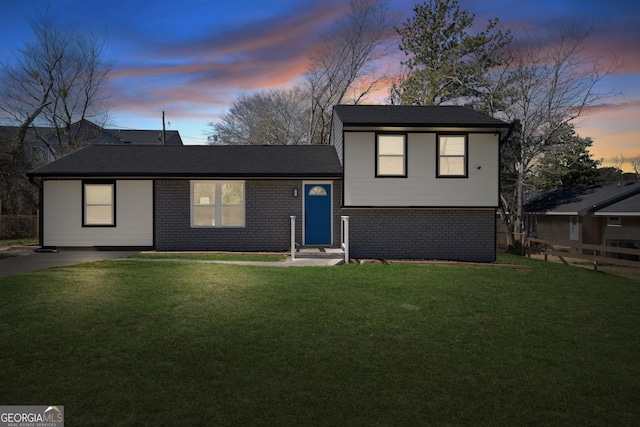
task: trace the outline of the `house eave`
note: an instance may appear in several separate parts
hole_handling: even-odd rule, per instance
[[[525,212],[525,215],[539,215],[558,216],[575,216],[582,215],[578,212]]]
[[[616,216],[635,217],[640,216],[640,212],[615,212],[611,211],[613,212],[596,212],[595,211],[594,216],[604,217],[609,216]]]
[[[480,132],[499,132],[510,127],[509,126],[483,125],[434,125],[424,126],[424,124],[378,124],[345,123],[343,126],[343,131],[385,131],[408,132],[463,132],[467,133]]]
[[[348,210],[365,210],[369,209],[400,210],[412,209],[421,210],[450,210],[454,209],[459,210],[484,210],[493,211],[497,209],[497,206],[448,206],[442,205],[436,206],[422,205],[400,206],[369,205],[368,206],[354,205],[344,205],[341,209]]]
[[[183,173],[170,174],[128,173],[97,173],[55,174],[52,173],[48,174],[28,174],[28,178],[57,179],[66,179],[98,178],[141,179],[201,179],[205,178],[210,179],[232,179],[236,180],[243,179],[292,180],[315,179],[332,179],[330,180],[342,179],[342,175],[334,174],[234,174],[198,173],[185,174]]]

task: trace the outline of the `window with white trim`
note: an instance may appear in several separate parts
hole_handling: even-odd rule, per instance
[[[464,135],[438,135],[438,151],[437,155],[438,159],[437,172],[438,177],[467,177],[467,137]]]
[[[376,177],[406,177],[406,135],[402,134],[390,135],[392,134],[377,134],[376,157]]]
[[[245,227],[245,222],[244,209],[245,211],[244,196],[245,185],[244,181],[191,181],[191,227]]]
[[[614,227],[620,227],[621,225],[621,217],[619,216],[607,216],[607,226]]]
[[[104,227],[115,226],[115,182],[107,182],[97,183],[83,183],[83,226],[102,226]]]

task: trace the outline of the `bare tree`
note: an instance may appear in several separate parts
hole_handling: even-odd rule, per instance
[[[640,179],[640,156],[637,156],[630,158],[629,161],[633,169],[636,176],[636,179]]]
[[[0,206],[5,213],[11,215],[25,214],[26,215],[33,214],[37,205],[37,194],[34,187],[28,182],[25,173],[34,163],[32,157],[28,151],[15,141],[15,132],[7,132],[7,128],[0,129]]]
[[[106,103],[105,84],[112,64],[104,59],[105,41],[94,34],[82,33],[71,26],[59,26],[51,13],[37,15],[30,23],[34,39],[14,53],[13,57],[4,64],[1,76],[0,109],[19,125],[15,139],[20,145],[24,142],[28,127],[32,128],[36,136],[55,158],[72,151],[88,142],[87,127],[72,125],[85,119],[104,122],[108,108]],[[37,132],[36,124],[53,130],[53,138],[49,131],[46,136]]]
[[[250,144],[283,145],[294,145],[307,143],[306,138],[307,110],[306,105],[308,97],[301,88],[266,90],[250,95],[241,95],[223,116],[221,121],[216,123],[211,122],[207,125],[213,128],[208,137],[210,144],[219,144],[242,145]]]
[[[617,177],[619,181],[623,181],[624,179],[623,165],[628,162],[626,161],[628,160],[625,156],[621,154],[622,155],[612,157],[610,160],[613,165],[614,168],[619,172]],[[633,163],[633,159],[631,159],[631,162],[635,170],[636,166]]]
[[[563,142],[562,134],[567,125],[576,121],[587,107],[602,99],[606,95],[597,91],[598,83],[605,77],[615,71],[617,64],[614,58],[594,58],[587,49],[587,37],[593,32],[594,26],[577,25],[561,31],[555,43],[549,45],[549,38],[519,40],[511,56],[515,58],[508,72],[509,95],[505,102],[506,107],[501,117],[515,124],[512,136],[502,147],[502,162],[501,215],[508,226],[512,240],[508,243],[518,246],[524,242],[523,227],[523,210],[524,194],[533,175],[535,162],[553,146]],[[511,214],[508,218],[506,212]]]
[[[349,4],[349,12],[333,26],[329,33],[322,36],[322,45],[310,58],[310,66],[305,76],[305,80],[311,100],[307,140],[312,144],[327,143],[328,139],[332,106],[345,101],[348,95],[349,102],[355,104],[361,103],[382,81],[384,77],[377,74],[377,61],[387,54],[385,43],[394,35],[392,31],[394,15],[390,10],[385,0],[351,0]]]

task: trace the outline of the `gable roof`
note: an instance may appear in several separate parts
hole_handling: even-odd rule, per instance
[[[618,202],[612,204],[594,213],[594,215],[622,216],[640,216],[640,194],[636,194]]]
[[[467,126],[497,128],[509,128],[509,124],[503,121],[489,116],[466,107],[456,106],[424,106],[394,105],[335,105],[333,111],[344,125],[383,126],[427,126],[440,127]]]
[[[131,130],[109,129],[104,129],[104,131],[108,132],[120,140],[118,142],[145,145],[162,145],[162,130]],[[177,130],[167,130],[165,133],[165,145],[183,145],[182,140]]]
[[[342,169],[334,147],[329,145],[269,146],[244,145],[193,146],[124,145],[91,145],[29,172],[29,177],[217,177],[221,178],[262,177],[268,178],[289,177],[338,178],[342,176]]]
[[[584,215],[611,207],[628,199],[640,193],[640,181],[633,181],[620,184],[616,183],[603,185],[581,186],[561,189],[543,190],[532,192],[525,196],[527,199],[524,205],[525,212],[531,214],[568,215]],[[624,204],[628,209],[631,205]]]
[[[88,120],[83,119],[72,124],[71,133],[76,137],[80,137],[96,144],[115,144],[124,143],[148,145],[162,145],[162,130],[124,130],[103,128]],[[37,144],[41,143],[37,135],[54,143],[56,137],[54,128],[48,127],[34,127],[30,126],[27,130],[26,139],[26,143]],[[177,130],[165,131],[165,145],[183,145],[183,142]],[[0,135],[12,138],[17,131],[18,126],[0,126]]]

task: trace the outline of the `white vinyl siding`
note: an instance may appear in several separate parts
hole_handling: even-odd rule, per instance
[[[403,179],[393,179],[377,178],[375,158],[376,132],[346,131],[344,135],[344,206],[418,207],[498,207],[499,163],[499,135],[492,133],[468,133],[468,179],[443,179],[437,177],[437,136],[435,132],[407,132],[407,176]]]
[[[43,213],[43,245],[48,246],[70,247],[117,246],[153,246],[153,183],[149,180],[115,180],[115,211],[116,227],[83,227],[83,202],[82,198],[83,184],[81,180],[46,180],[43,184],[44,188]]]

